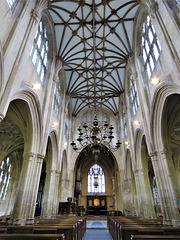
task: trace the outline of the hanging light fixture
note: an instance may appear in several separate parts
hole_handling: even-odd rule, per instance
[[[97,160],[99,156],[101,151],[107,154],[111,151],[113,151],[111,152],[117,151],[121,144],[122,143],[118,140],[114,148],[111,146],[113,138],[114,138],[113,133],[113,131],[114,127],[106,122],[105,122],[103,126],[99,125],[96,114],[95,112],[93,124],[89,126],[85,123],[77,129],[79,133],[77,140],[79,142],[79,146],[78,147],[74,140],[71,144],[70,144],[76,152],[80,152],[82,151],[82,149],[85,154],[86,155],[90,153],[91,152],[96,160]]]

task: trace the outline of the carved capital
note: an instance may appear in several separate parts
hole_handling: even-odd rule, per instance
[[[34,153],[30,152],[29,153],[25,153],[23,154],[23,158],[27,161],[32,161],[35,155]]]
[[[62,69],[62,61],[61,60],[57,58],[56,61],[55,66],[55,70],[54,75],[57,76],[58,76],[59,71]]]
[[[152,161],[157,161],[158,160],[157,157],[157,152],[155,152],[157,151],[153,152],[149,154],[151,158]]]
[[[55,75],[53,76],[53,80],[56,84],[57,82],[58,77]]]
[[[31,16],[34,20],[36,25],[37,21],[38,23],[39,18],[39,14],[38,10],[34,9],[33,8],[31,12]]]
[[[150,11],[152,18],[155,18],[155,15],[159,9],[158,3],[154,1],[153,2],[150,7]]]
[[[55,173],[56,171],[56,176],[59,177],[61,172],[62,171],[56,170]]]

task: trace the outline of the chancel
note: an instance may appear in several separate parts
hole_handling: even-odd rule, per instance
[[[101,239],[146,239],[145,235],[154,235],[154,239],[176,239],[180,239],[180,48],[179,44],[180,34],[180,1],[175,0],[16,0],[1,0],[0,7],[0,209],[0,239],[61,239],[72,240]]]

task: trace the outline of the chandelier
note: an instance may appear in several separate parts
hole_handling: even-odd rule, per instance
[[[99,125],[96,114],[96,112],[95,112],[93,124],[89,126],[85,123],[77,129],[79,133],[77,140],[79,143],[78,147],[74,140],[71,144],[70,144],[76,152],[81,152],[83,149],[84,154],[87,155],[91,152],[93,155],[95,160],[97,160],[101,152],[103,152],[108,155],[109,155],[110,151],[113,152],[118,150],[121,144],[122,143],[118,140],[115,146],[116,147],[112,147],[112,141],[114,137],[113,135],[113,131],[114,127],[106,122],[105,121],[104,125]]]

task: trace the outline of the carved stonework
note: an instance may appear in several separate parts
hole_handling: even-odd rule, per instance
[[[32,9],[31,13],[31,17],[34,19],[35,23],[35,25],[38,21],[39,17],[39,13],[36,9]]]
[[[155,18],[155,15],[159,9],[158,3],[154,1],[153,1],[152,5],[150,7],[150,11],[152,18]]]
[[[19,149],[23,149],[24,147],[24,139],[22,134],[18,126],[16,125],[12,122],[6,119],[5,119],[1,122],[0,123],[0,148],[1,156],[3,152],[6,155],[14,151],[15,150]]]

